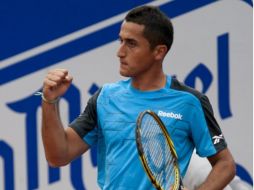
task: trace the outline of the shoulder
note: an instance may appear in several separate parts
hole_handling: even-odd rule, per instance
[[[197,90],[188,86],[183,83],[179,81],[175,78],[172,78],[171,87],[171,89],[173,89],[180,92],[186,93],[195,97],[195,98],[200,99],[205,95],[203,94]]]
[[[172,78],[171,84],[170,88],[180,94],[185,98],[187,103],[197,105],[201,105],[202,107],[208,104],[210,105],[208,97],[199,91],[191,87],[190,87],[179,81],[175,78]]]

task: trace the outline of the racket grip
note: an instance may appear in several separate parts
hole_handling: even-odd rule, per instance
[[[182,180],[182,178],[180,178],[180,181],[179,190],[184,190],[184,186]]]

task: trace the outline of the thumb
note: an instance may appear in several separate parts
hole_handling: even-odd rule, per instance
[[[69,75],[65,77],[65,82],[71,83],[73,79],[73,77]]]

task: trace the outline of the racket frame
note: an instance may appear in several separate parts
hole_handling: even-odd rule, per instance
[[[177,161],[177,154],[175,150],[173,142],[170,137],[168,132],[165,126],[157,114],[150,110],[145,110],[139,114],[137,121],[136,132],[136,143],[139,156],[139,157],[144,168],[150,180],[157,190],[164,190],[153,175],[148,165],[148,163],[145,157],[141,140],[141,124],[143,117],[147,114],[151,115],[159,125],[160,128],[163,134],[166,139],[167,144],[174,158],[174,167],[175,177],[176,175],[174,186],[170,189],[174,190],[178,190],[180,188],[181,184],[181,180],[180,173]]]

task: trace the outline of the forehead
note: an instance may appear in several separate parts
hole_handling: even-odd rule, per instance
[[[134,38],[132,39],[141,38],[145,38],[143,37],[144,25],[140,25],[132,22],[128,22],[124,21],[121,26],[121,27],[120,31],[119,36],[123,38]]]

